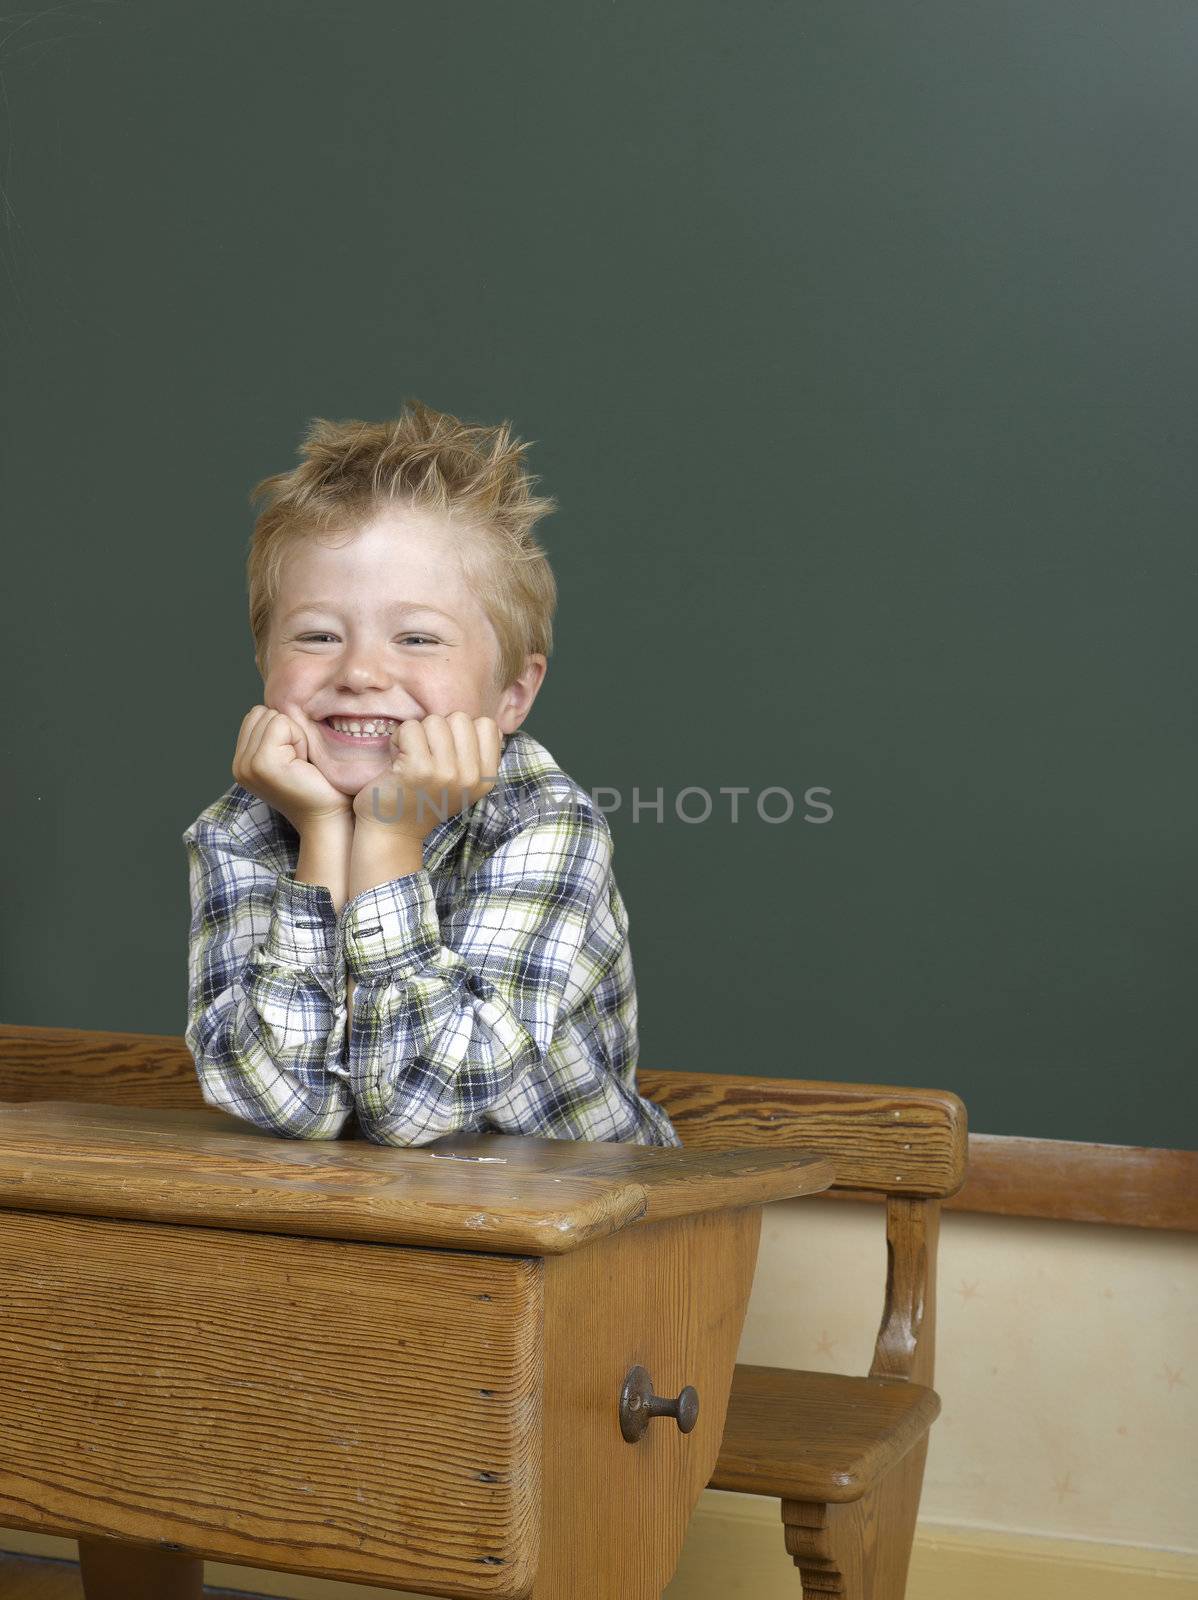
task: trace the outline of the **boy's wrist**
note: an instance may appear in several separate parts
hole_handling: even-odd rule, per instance
[[[392,823],[378,823],[359,817],[356,822],[350,858],[348,900],[352,900],[366,890],[420,870],[423,865],[423,840],[400,830]]]
[[[348,838],[353,834],[354,814],[351,807],[341,811],[320,814],[302,819],[296,828],[302,840],[314,836],[325,838]]]
[[[335,915],[339,914],[346,901],[349,866],[353,835],[352,811],[308,820],[300,830],[300,843],[294,881],[323,885],[330,891]]]

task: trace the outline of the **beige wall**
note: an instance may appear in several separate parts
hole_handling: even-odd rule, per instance
[[[1198,1552],[1198,1236],[947,1213],[941,1228],[937,1382],[944,1409],[932,1432],[921,1517],[925,1522]],[[739,1354],[742,1362],[864,1372],[880,1312],[885,1253],[880,1206],[811,1200],[767,1206],[757,1273]]]

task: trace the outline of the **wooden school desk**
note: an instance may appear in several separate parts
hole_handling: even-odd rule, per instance
[[[219,1112],[41,1101],[0,1106],[0,1525],[80,1539],[107,1539],[250,1566],[449,1596],[500,1596],[552,1600],[657,1600],[673,1575],[689,1517],[716,1461],[757,1251],[763,1203],[824,1190],[835,1177],[831,1162],[800,1150],[697,1151],[490,1135],[453,1136],[416,1148],[279,1139]]]

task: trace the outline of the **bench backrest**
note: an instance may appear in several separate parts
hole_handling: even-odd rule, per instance
[[[638,1087],[666,1110],[685,1145],[703,1148],[799,1146],[831,1158],[837,1173],[834,1189],[882,1194],[886,1198],[887,1278],[883,1311],[869,1375],[900,1377],[932,1386],[934,1371],[936,1277],[940,1200],[957,1192],[965,1178],[968,1144],[965,1107],[956,1095],[946,1091],[644,1069],[637,1072]]]
[[[886,1300],[870,1373],[931,1383],[934,1353],[935,1268],[940,1200],[958,1191],[964,1180],[967,1157],[966,1110],[956,1094],[934,1090],[642,1069],[637,1079],[640,1090],[666,1110],[685,1145],[696,1149],[797,1146],[829,1157],[836,1167],[836,1189],[885,1194],[888,1253]],[[0,1101],[66,1100],[154,1108],[205,1109],[191,1053],[180,1036],[0,1025]]]
[[[204,1107],[193,1058],[181,1036],[98,1031],[0,1024],[0,1100],[18,1103],[46,1100],[78,1101],[83,1103],[191,1110]]]
[[[967,1153],[966,1110],[956,1094],[934,1090],[644,1069],[637,1072],[638,1088],[667,1111],[685,1146],[707,1149],[803,1145],[833,1160],[837,1171],[836,1188],[939,1198],[954,1194],[963,1185]]]

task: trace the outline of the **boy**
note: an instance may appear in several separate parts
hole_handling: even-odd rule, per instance
[[[264,695],[242,721],[232,767],[235,783],[185,831],[191,898],[188,1041],[206,1102],[286,1137],[335,1139],[352,1120],[375,1143],[414,1146],[462,1129],[656,1145],[681,1143],[663,1110],[636,1092],[637,1006],[625,908],[611,871],[612,839],[603,813],[522,726],[546,672],[557,586],[532,526],[557,503],[532,495],[521,444],[500,428],[471,427],[413,401],[393,423],[313,421],[294,470],[263,480],[250,498],[264,497],[248,555],[251,626]]]

